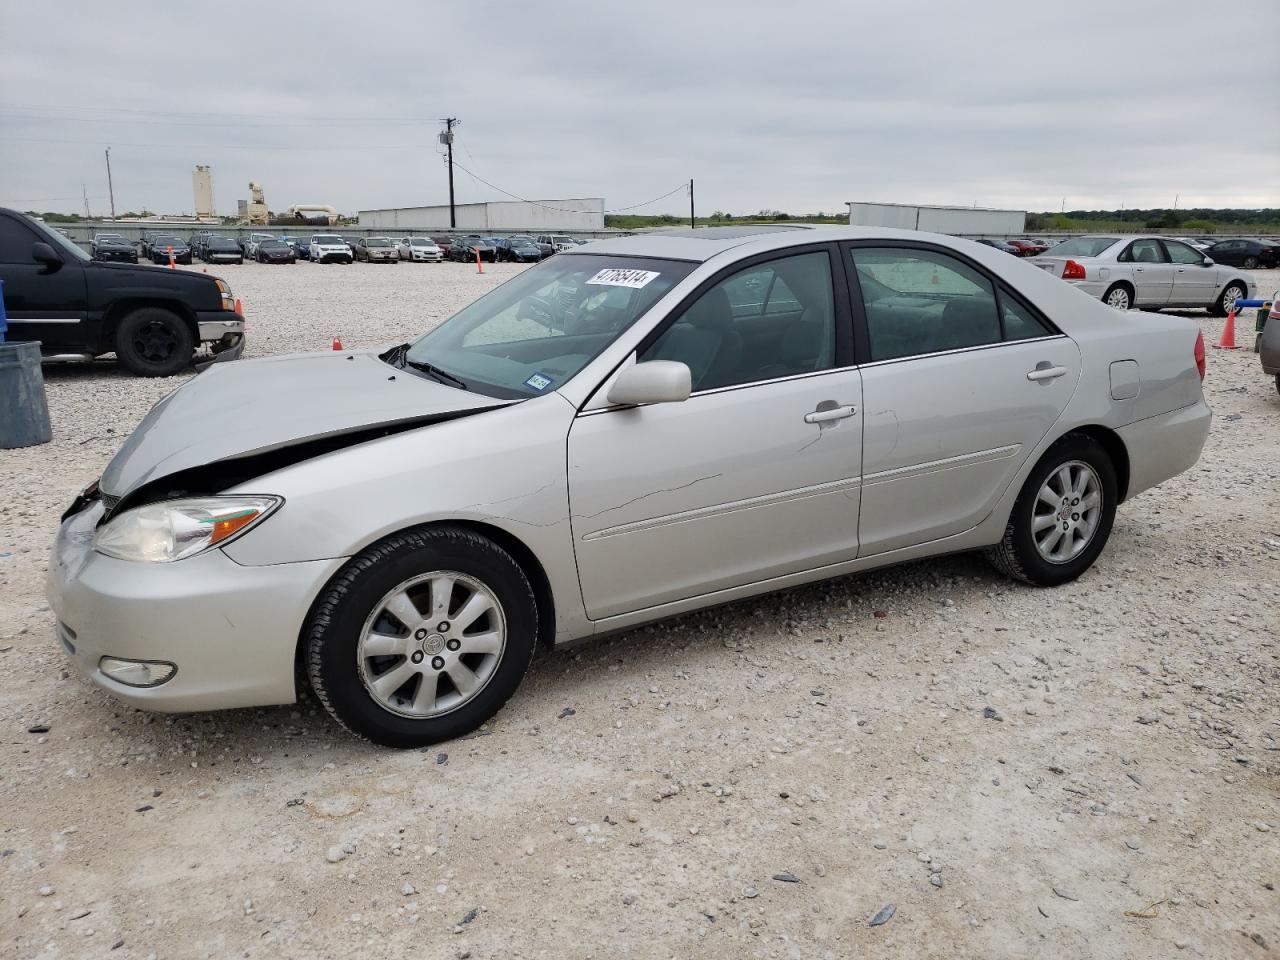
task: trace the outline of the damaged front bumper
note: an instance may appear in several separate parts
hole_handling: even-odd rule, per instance
[[[201,317],[198,322],[200,342],[208,344],[213,358],[195,364],[196,370],[203,370],[213,363],[233,361],[241,357],[245,348],[244,318],[237,314],[226,316],[220,316],[215,319],[207,319],[207,315]]]
[[[169,713],[290,703],[296,699],[294,664],[299,633],[313,598],[345,560],[335,559],[244,568],[217,548],[174,563],[135,563],[109,557],[92,550],[93,535],[105,509],[100,500],[67,517],[61,526],[50,563],[47,587],[49,602],[57,617],[57,638],[77,671],[96,685],[135,707]],[[103,671],[102,660],[171,664],[177,667],[166,680],[143,688],[118,681]]]

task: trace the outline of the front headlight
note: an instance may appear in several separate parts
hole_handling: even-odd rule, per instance
[[[280,506],[282,498],[271,496],[239,496],[232,495],[166,501],[144,505],[124,512],[99,528],[94,538],[94,549],[108,556],[132,562],[165,563],[183,559],[228,542],[263,520]]]
[[[215,278],[215,282],[220,293],[223,310],[235,310],[235,299],[228,284],[220,278]]]

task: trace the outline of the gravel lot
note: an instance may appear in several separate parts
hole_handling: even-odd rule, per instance
[[[93,478],[148,407],[177,382],[130,379],[108,363],[46,370],[55,442],[0,454],[0,950],[2,957],[569,957],[1265,957],[1280,949],[1280,659],[1280,396],[1249,350],[1208,356],[1213,429],[1200,466],[1121,507],[1109,548],[1081,581],[1053,591],[1014,586],[969,554],[841,579],[678,619],[540,659],[517,696],[481,735],[421,752],[389,752],[350,740],[309,699],[290,707],[174,717],[136,713],[67,674],[42,594],[47,554],[61,509]],[[521,268],[509,265],[330,265],[220,267],[248,311],[249,356],[406,340]],[[1259,271],[1260,293],[1280,288],[1280,271]],[[1215,340],[1222,322],[1191,312]],[[881,926],[867,921],[890,903],[897,911]]]

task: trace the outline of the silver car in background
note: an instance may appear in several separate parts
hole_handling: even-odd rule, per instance
[[[1175,307],[1208,309],[1214,315],[1225,316],[1236,299],[1251,299],[1256,289],[1252,275],[1237,268],[1217,264],[1203,252],[1182,241],[1157,236],[1121,235],[1113,236],[1087,236],[1066,241],[1027,261],[1117,309]]]
[[[405,237],[395,241],[398,253],[401,260],[413,262],[444,262],[444,251],[429,237]]]
[[[964,239],[892,229],[761,226],[676,232],[597,241],[524,270],[416,341],[377,351],[306,353],[213,366],[160,401],[64,516],[48,575],[59,640],[75,667],[98,685],[139,708],[184,711],[293,702],[300,676],[339,723],[378,743],[410,748],[465,734],[493,716],[514,692],[536,650],[808,582],[955,551],[982,550],[1004,574],[1041,587],[1062,584],[1084,573],[1106,545],[1118,504],[1195,464],[1211,421],[1201,388],[1205,349],[1196,325],[1185,318],[1135,313],[1119,324],[1112,309],[1026,262]]]

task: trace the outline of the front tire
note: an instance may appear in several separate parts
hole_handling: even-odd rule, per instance
[[[1104,295],[1103,300],[1106,304],[1120,311],[1127,311],[1133,307],[1133,291],[1125,284],[1117,283],[1110,287]]]
[[[1072,433],[1059,440],[1045,455],[1029,475],[1011,513],[1002,541],[985,552],[988,559],[1004,575],[1036,586],[1056,586],[1075,579],[1092,565],[1106,544],[1112,528],[1118,496],[1118,487],[1114,465],[1103,446],[1086,434]]]
[[[120,322],[115,334],[115,351],[121,366],[135,375],[147,377],[167,377],[179,373],[191,363],[194,349],[194,337],[187,324],[171,311],[154,307],[134,310]]]
[[[527,576],[513,558],[493,541],[467,529],[442,525],[398,533],[354,557],[335,577],[315,605],[305,636],[307,674],[316,696],[337,721],[357,735],[386,746],[401,748],[421,747],[467,734],[492,717],[516,690],[532,658],[539,626],[536,604]]]
[[[1226,316],[1234,305],[1235,301],[1246,297],[1246,291],[1240,283],[1232,282],[1226,287],[1216,303],[1211,307],[1209,312],[1215,316]]]

